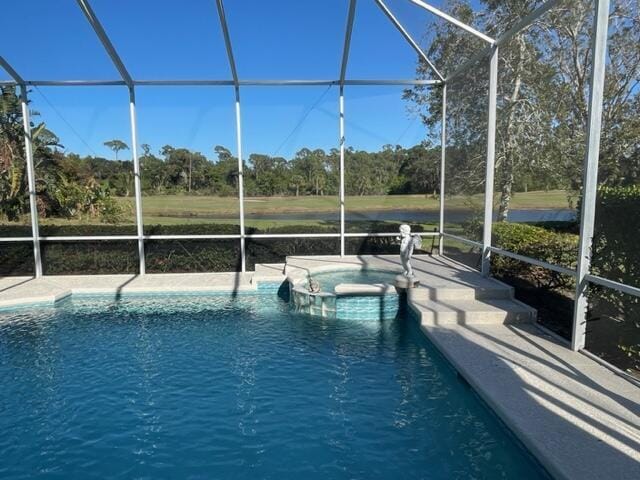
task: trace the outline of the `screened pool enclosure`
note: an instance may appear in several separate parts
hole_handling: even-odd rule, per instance
[[[56,246],[67,258],[102,245],[123,246],[136,262],[133,272],[141,275],[159,270],[149,268],[150,257],[162,255],[162,245],[217,245],[232,252],[233,260],[225,270],[246,271],[263,258],[251,257],[262,248],[287,242],[291,247],[267,259],[281,262],[288,253],[339,255],[386,252],[396,234],[396,225],[384,227],[375,222],[352,222],[360,208],[354,185],[360,172],[350,168],[350,136],[359,134],[357,125],[350,130],[350,100],[354,99],[354,115],[368,116],[355,108],[359,94],[373,87],[398,97],[429,98],[430,109],[421,118],[431,129],[431,145],[438,149],[438,168],[410,173],[437,177],[438,219],[429,227],[418,229],[433,252],[452,257],[491,276],[493,260],[505,259],[562,281],[571,311],[565,309],[572,349],[605,352],[594,332],[593,348],[589,347],[590,294],[618,297],[636,308],[640,291],[640,277],[591,266],[599,184],[607,183],[599,169],[606,77],[610,61],[606,48],[624,31],[619,19],[612,14],[618,3],[610,0],[532,2],[528,13],[486,32],[444,12],[447,2],[426,2],[419,0],[337,0],[295,7],[303,14],[340,24],[340,37],[327,39],[325,31],[307,32],[318,49],[323,41],[340,48],[333,68],[321,69],[322,57],[315,64],[312,48],[300,59],[286,51],[268,52],[284,68],[265,68],[275,78],[279,71],[295,72],[297,64],[308,64],[307,73],[330,72],[317,78],[267,79],[251,63],[276,45],[267,39],[288,27],[279,20],[282,8],[267,2],[199,1],[192,5],[175,2],[176,10],[198,8],[194,30],[209,26],[212,33],[201,36],[209,42],[194,44],[190,29],[179,30],[184,13],[171,11],[163,1],[156,7],[169,17],[175,13],[178,33],[163,28],[167,41],[178,41],[183,34],[204,64],[216,51],[224,54],[226,76],[205,68],[187,68],[174,49],[168,56],[162,41],[144,38],[145,29],[127,16],[128,2],[78,0],[74,10],[79,18],[65,19],[79,29],[75,47],[86,41],[86,54],[107,56],[119,78],[77,79],[82,69],[82,50],[71,59],[70,78],[47,78],[45,69],[57,60],[50,58],[43,62],[42,47],[31,48],[33,58],[12,54],[13,42],[3,42],[0,63],[6,73],[0,80],[3,89],[14,87],[19,91],[28,195],[28,222],[5,232],[0,239],[3,251],[21,246],[35,277],[59,272],[46,270],[47,249]],[[582,165],[575,182],[579,191],[579,242],[570,259],[554,261],[517,251],[495,239],[498,206],[496,180],[497,145],[505,139],[500,116],[508,98],[503,87],[515,70],[505,52],[529,41],[556,42],[545,50],[561,44],[544,22],[575,8],[584,8],[584,23],[588,28],[584,83],[586,116],[584,136],[575,139],[580,147],[572,150]],[[85,231],[46,224],[38,186],[40,161],[31,135],[36,135],[31,102],[41,96],[44,106],[56,111],[56,91],[73,88],[79,103],[94,96],[109,98],[129,132],[132,190],[122,195],[131,198],[133,223],[117,231],[97,228]],[[149,154],[140,133],[155,111],[140,111],[148,96],[175,90],[198,92],[199,101],[213,105],[236,149],[221,159],[235,162],[224,201],[225,228],[194,227],[189,231],[155,227],[155,220],[145,220],[145,208],[162,201],[142,181],[151,169],[140,159]],[[315,201],[334,206],[323,211],[324,229],[311,222],[287,223],[286,212],[277,218],[289,228],[261,230],[248,220],[275,214],[264,210],[250,214],[246,211],[265,201],[247,194],[247,160],[243,147],[266,119],[249,112],[274,89],[290,92],[294,101],[314,106],[303,112],[303,122],[314,110],[335,117],[335,130],[325,133],[335,139],[334,155],[327,170],[334,174],[334,190],[305,178],[282,187],[296,192],[303,184]],[[402,42],[402,55],[411,55],[415,75],[395,78],[387,72],[376,78],[376,68],[387,60],[376,45],[358,43],[359,29],[386,27]],[[435,38],[433,31],[457,36],[473,47],[461,51],[459,62],[442,66],[432,59],[428,42]],[[482,199],[474,211],[475,229],[468,228],[469,218],[459,218],[460,205],[447,202],[461,192]],[[139,51],[130,57],[149,56],[145,74],[120,53],[120,46],[139,41]],[[449,162],[464,158],[469,168],[470,185],[454,184]],[[538,115],[534,108],[510,112],[553,130],[559,125]],[[267,38],[262,46],[259,35],[250,38],[243,16],[259,17],[262,23],[250,25]],[[350,57],[366,51],[369,69],[350,70]],[[526,138],[533,145],[540,132],[529,133],[526,125],[510,139]],[[526,61],[517,75],[523,91],[530,87]],[[628,308],[621,322],[637,320],[638,309]],[[473,138],[474,148],[460,148],[461,137]],[[540,310],[534,289],[525,299]],[[188,178],[188,194],[195,183],[189,163]],[[180,73],[172,78],[165,73],[164,66]],[[384,209],[391,211],[394,205],[386,195]],[[287,42],[312,42],[307,38],[288,38]],[[305,18],[301,18],[296,33],[305,30]],[[633,102],[638,91],[632,89],[626,101]],[[278,123],[278,106],[273,104],[274,122]],[[482,118],[482,128],[467,118]],[[97,38],[101,51],[91,51]],[[526,164],[535,164],[536,150]],[[363,99],[363,103],[375,102],[376,96]],[[39,37],[45,42],[53,30]],[[119,15],[105,13],[118,7]],[[94,37],[80,39],[88,30]],[[163,217],[163,204],[155,218]],[[206,125],[208,118],[195,118]]]

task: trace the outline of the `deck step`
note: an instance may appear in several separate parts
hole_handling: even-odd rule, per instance
[[[460,300],[509,299],[513,299],[513,288],[503,284],[496,282],[494,286],[481,287],[463,286],[458,288],[454,287],[443,287],[423,285],[413,289],[408,290],[408,296],[409,300],[434,300],[438,301],[451,300]]]
[[[466,325],[499,324],[528,323],[535,321],[536,315],[536,310],[520,302],[508,299],[464,299],[434,300],[428,299],[414,300],[408,303],[419,316],[423,325],[459,324]]]

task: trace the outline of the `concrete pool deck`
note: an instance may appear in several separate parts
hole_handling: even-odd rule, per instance
[[[418,256],[413,262],[421,285],[407,296],[409,303],[428,338],[552,475],[557,478],[576,479],[640,479],[640,388],[583,354],[573,352],[534,322],[535,311],[512,299],[511,288],[448,259],[440,257]],[[254,292],[260,282],[281,282],[286,278],[284,264],[256,265],[256,271],[243,274],[227,273],[196,274],[53,276],[36,279],[25,277],[0,278],[0,308],[39,303],[51,304],[72,294],[99,294],[207,292]],[[354,256],[350,257],[287,257],[286,274],[318,269],[334,269],[343,267],[400,270],[398,256]]]

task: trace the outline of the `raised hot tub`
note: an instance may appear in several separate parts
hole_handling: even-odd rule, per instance
[[[395,286],[396,278],[400,272],[387,270],[360,268],[327,269],[310,270],[303,272],[298,271],[288,276],[291,304],[296,311],[319,317],[362,320],[370,320],[391,319],[395,318],[400,308],[401,302],[400,292]],[[312,278],[320,285],[320,291],[310,292],[310,282]]]

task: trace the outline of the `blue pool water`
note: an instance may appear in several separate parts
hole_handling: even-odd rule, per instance
[[[0,478],[102,478],[367,479],[546,478],[544,474],[439,355],[410,318],[387,321],[346,321],[321,319],[295,314],[273,294],[226,296],[126,297],[117,301],[95,298],[73,299],[57,306],[0,313]]]
[[[393,284],[396,276],[401,272],[388,271],[369,269],[355,269],[351,270],[344,270],[328,271],[315,273],[311,276],[320,283],[322,291],[333,292],[336,285],[343,283],[358,284],[363,284],[386,283]]]

